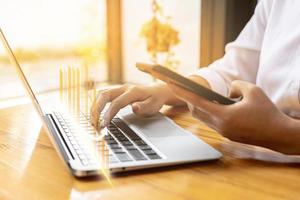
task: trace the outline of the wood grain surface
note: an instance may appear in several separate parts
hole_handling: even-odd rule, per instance
[[[174,200],[193,199],[228,199],[232,200],[251,199],[300,199],[300,174],[298,157],[290,157],[264,149],[230,142],[201,123],[191,117],[185,108],[164,108],[163,112],[181,126],[187,130],[192,132],[224,154],[223,158],[217,161],[207,162],[131,172],[116,175],[112,175],[112,187],[103,177],[77,179],[71,176],[53,147],[41,122],[32,105],[23,105],[0,110],[0,199],[107,199],[111,200],[118,199],[150,199],[170,199]]]

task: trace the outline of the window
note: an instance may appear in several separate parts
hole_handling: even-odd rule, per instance
[[[140,83],[148,83],[152,81],[152,78],[145,74],[139,71],[135,67],[135,62],[140,61],[147,61],[151,60],[151,56],[147,51],[147,46],[145,41],[141,36],[141,30],[143,25],[153,17],[153,2],[157,2],[163,11],[164,15],[167,19],[167,23],[171,25],[178,32],[179,44],[172,46],[171,51],[175,54],[171,59],[176,62],[179,61],[175,70],[185,75],[191,73],[199,68],[200,52],[200,20],[201,1],[197,0],[191,1],[171,0],[154,1],[152,0],[122,0],[122,12],[123,14],[122,19],[123,29],[122,33],[123,49],[123,58],[124,76],[125,82]],[[163,64],[163,59],[158,61]]]
[[[4,32],[16,55],[21,63],[30,82],[35,91],[43,92],[53,90],[58,88],[59,69],[61,66],[76,65],[74,66],[88,65],[90,70],[90,77],[96,81],[106,81],[107,78],[106,73],[107,69],[106,62],[106,13],[105,0],[29,0],[25,1],[13,0],[0,2],[0,12],[1,14],[0,23]],[[7,99],[23,95],[24,91],[21,85],[14,68],[8,61],[2,45],[0,46],[0,99]]]
[[[59,83],[59,67],[64,66],[80,66],[85,65],[89,66],[89,77],[97,82],[110,81],[114,83],[127,82],[141,84],[151,83],[153,79],[149,76],[139,71],[135,68],[136,61],[148,61],[153,60],[153,56],[147,49],[146,37],[141,34],[143,26],[154,17],[153,6],[154,2],[160,7],[159,18],[161,24],[168,25],[176,34],[177,40],[166,52],[157,52],[157,62],[162,64],[169,63],[174,70],[184,75],[190,74],[199,68],[200,58],[200,31],[201,1],[197,0],[190,1],[170,0],[43,0],[29,0],[25,1],[10,0],[10,2],[0,1],[0,23],[5,34],[24,70],[34,90],[42,93],[58,89]],[[24,90],[20,83],[14,68],[8,61],[4,49],[0,45],[0,100],[6,100],[24,95]]]

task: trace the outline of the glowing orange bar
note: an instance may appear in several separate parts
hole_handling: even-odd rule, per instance
[[[59,84],[60,92],[59,90],[60,94],[60,101],[63,102],[63,72],[62,68],[60,68],[59,73]]]
[[[80,77],[80,71],[78,67],[76,70],[76,76],[77,74],[76,79],[76,87],[77,93],[76,91],[77,99],[77,106],[76,104],[77,110],[77,114],[81,113],[80,112],[80,98],[81,94],[80,93],[80,84],[81,86]]]
[[[88,89],[87,85],[88,81],[88,74],[87,65],[83,65],[84,80],[84,84],[85,98],[85,113],[87,114],[89,113],[89,109],[88,96]]]
[[[71,108],[71,102],[72,104],[71,100],[72,102],[71,95],[72,95],[71,92],[71,84],[72,84],[71,80],[71,76],[72,72],[71,73],[71,68],[72,67],[68,66],[68,71],[67,73],[68,77],[67,75],[68,79],[67,89],[68,95],[68,107],[70,112]]]
[[[93,88],[93,99],[92,103],[94,103],[96,100],[97,92],[95,88]]]
[[[77,101],[76,95],[77,95],[76,93],[77,91],[75,87],[76,85],[76,79],[77,75],[76,74],[76,70],[73,66],[72,69],[72,107],[74,114],[76,111],[76,102],[77,104],[76,99]]]
[[[64,67],[63,70],[63,85],[64,83],[63,87],[64,93],[63,91],[64,95],[64,104],[67,105],[68,97],[68,89],[67,91],[68,85],[68,77],[67,68]]]

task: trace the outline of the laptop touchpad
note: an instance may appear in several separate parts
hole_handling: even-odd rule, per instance
[[[132,129],[137,130],[141,133],[145,135],[147,137],[162,137],[181,136],[186,136],[185,131],[182,129],[171,120],[160,113],[150,117],[142,117],[134,114],[131,110],[131,108],[126,107],[126,108],[121,110],[118,114],[118,116],[122,118]]]

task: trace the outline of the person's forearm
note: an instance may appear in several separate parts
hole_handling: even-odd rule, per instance
[[[300,120],[294,119],[290,117],[286,116],[286,118],[280,127],[280,133],[278,139],[280,141],[278,141],[280,145],[278,151],[279,151],[285,154],[294,155],[300,155]]]
[[[164,93],[162,93],[166,96],[166,100],[165,104],[167,105],[176,106],[186,105],[187,104],[183,101],[177,98],[169,88],[168,88],[167,84],[163,83],[159,83],[159,88],[160,86],[162,91],[163,89]],[[208,82],[203,78],[199,76],[195,75],[191,75],[193,76],[189,76],[188,78],[200,84],[205,87],[210,88],[210,86]]]
[[[272,126],[267,126],[262,128],[261,134],[259,138],[257,140],[250,142],[252,144],[265,147],[288,155],[300,155],[300,120],[297,120],[285,115],[281,115],[280,117],[276,119],[276,118],[273,119],[274,123]]]

